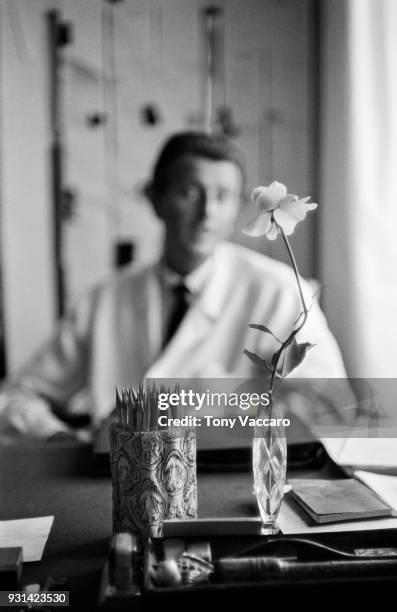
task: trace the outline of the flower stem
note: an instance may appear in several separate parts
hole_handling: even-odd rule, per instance
[[[288,240],[286,236],[284,231],[281,226],[277,225],[281,233],[283,240],[288,252],[292,265],[297,283],[300,296],[303,308],[304,316],[307,318],[308,311],[303,294],[297,264],[295,258]],[[303,327],[304,323],[302,323],[299,328],[300,329]]]
[[[292,264],[293,269],[296,280],[303,309],[303,315],[301,323],[294,329],[285,341],[283,341],[279,350],[276,354],[277,356],[273,368],[271,377],[269,393],[270,399],[272,399],[274,382],[277,371],[277,367],[284,352],[291,343],[298,332],[302,329],[306,322],[308,314],[308,311],[304,297],[300,280],[297,263],[286,235],[282,227],[278,224],[273,215],[272,216],[272,220],[276,226],[282,237]]]

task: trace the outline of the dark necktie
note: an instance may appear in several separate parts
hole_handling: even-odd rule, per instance
[[[188,297],[189,295],[189,291],[185,284],[182,282],[173,288],[173,306],[169,320],[167,330],[164,338],[163,347],[165,347],[174,335],[187,311],[189,307]]]

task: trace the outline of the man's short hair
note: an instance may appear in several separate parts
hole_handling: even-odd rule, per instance
[[[159,154],[153,170],[153,177],[151,185],[151,189],[153,196],[161,192],[167,185],[170,168],[178,159],[186,155],[192,155],[216,161],[232,161],[241,171],[243,185],[245,182],[245,167],[243,155],[235,145],[223,135],[194,131],[187,131],[175,134],[168,139]]]

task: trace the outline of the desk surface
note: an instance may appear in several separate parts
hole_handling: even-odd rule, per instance
[[[56,517],[41,562],[24,564],[23,583],[43,582],[47,576],[67,577],[70,584],[72,609],[79,604],[87,609],[93,609],[97,600],[100,575],[106,558],[112,526],[111,480],[107,477],[96,477],[93,473],[90,446],[80,444],[66,443],[54,445],[29,445],[0,448],[0,520],[40,516],[52,514]],[[252,477],[249,471],[229,473],[198,473],[198,508],[200,517],[229,516],[233,517],[257,515],[256,503],[252,494]],[[330,467],[325,467],[321,472],[317,471],[315,476],[323,476]]]

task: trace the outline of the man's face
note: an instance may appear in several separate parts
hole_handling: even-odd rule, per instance
[[[158,215],[164,221],[166,229],[166,257],[176,270],[179,261],[184,262],[192,269],[211,255],[217,243],[229,236],[233,230],[239,208],[242,186],[242,175],[238,166],[230,161],[219,161],[191,155],[184,155],[171,166],[166,190],[156,198],[155,207]]]

